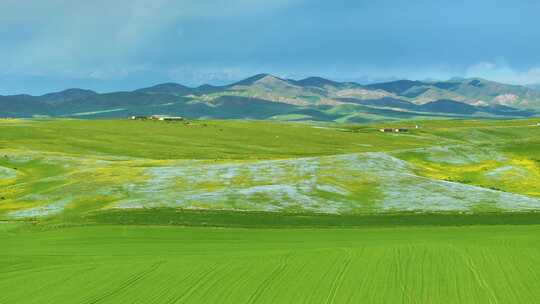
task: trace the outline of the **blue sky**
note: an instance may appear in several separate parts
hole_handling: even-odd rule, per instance
[[[411,0],[407,1],[323,0],[106,0],[81,1],[77,0],[2,0],[0,4],[0,94],[30,93],[37,94],[73,87],[89,88],[99,91],[128,90],[163,82],[179,82],[190,86],[204,83],[223,84],[262,72],[284,77],[299,78],[314,75],[340,80],[368,82],[399,78],[420,79],[447,79],[453,77],[481,77],[503,82],[521,84],[540,83],[540,1],[519,0],[509,1],[486,0],[466,1]]]

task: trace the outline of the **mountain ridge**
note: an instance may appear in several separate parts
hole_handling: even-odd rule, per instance
[[[35,96],[25,94],[0,96],[0,116],[15,117],[49,116],[94,118],[105,117],[124,117],[131,114],[167,113],[198,118],[240,118],[301,120],[321,120],[344,121],[397,119],[428,115],[435,116],[457,115],[487,117],[527,117],[538,115],[540,108],[540,91],[523,86],[503,84],[479,78],[456,78],[446,81],[424,81],[404,79],[365,85],[352,82],[340,82],[316,76],[307,77],[299,80],[281,78],[270,74],[258,74],[221,87],[208,84],[192,87],[172,82],[158,84],[131,91],[100,93],[90,90],[76,88]],[[247,113],[242,117],[242,107]]]

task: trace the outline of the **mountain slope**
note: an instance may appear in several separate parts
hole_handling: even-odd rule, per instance
[[[478,111],[477,107],[472,106],[468,104],[463,103],[451,100],[438,100],[421,105],[419,109],[429,112],[448,113],[461,114],[472,115]]]

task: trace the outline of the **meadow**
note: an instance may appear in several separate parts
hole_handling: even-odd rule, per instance
[[[540,128],[535,120],[443,120],[401,121],[371,124],[302,123],[200,120],[181,123],[117,120],[0,120],[0,278],[0,303],[433,303],[533,303],[538,296],[540,244]],[[385,127],[410,129],[402,134],[378,132]]]
[[[380,125],[361,125],[270,122],[264,121],[195,121],[188,123],[163,123],[150,121],[106,120],[2,120],[0,127],[0,220],[34,220],[78,223],[90,213],[147,208],[172,208],[176,209],[338,214],[356,214],[453,211],[457,212],[530,211],[540,209],[540,139],[540,129],[533,120],[487,121],[443,121],[397,122]],[[378,127],[410,127],[407,134],[387,134],[379,132]]]

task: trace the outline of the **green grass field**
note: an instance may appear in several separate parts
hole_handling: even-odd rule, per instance
[[[535,120],[449,120],[411,121],[372,125],[297,123],[258,121],[194,121],[189,124],[118,120],[0,120],[0,267],[0,303],[534,303],[539,296],[540,263],[540,128]],[[377,131],[382,127],[409,127],[407,134],[387,134]]]
[[[540,225],[512,226],[420,227],[348,229],[242,229],[121,226],[89,226],[37,231],[20,229],[0,234],[3,249],[0,258],[0,303],[360,303],[535,303],[540,296],[539,282],[540,262]]]

